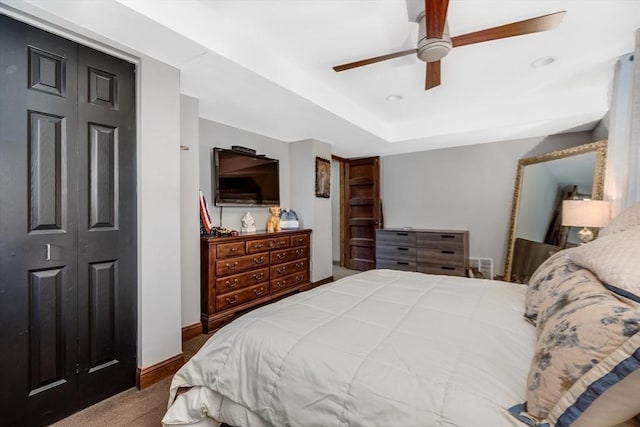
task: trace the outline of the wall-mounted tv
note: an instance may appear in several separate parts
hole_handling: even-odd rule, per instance
[[[279,160],[258,155],[215,147],[213,151],[213,169],[215,200],[215,206],[276,206],[280,204],[279,185]]]

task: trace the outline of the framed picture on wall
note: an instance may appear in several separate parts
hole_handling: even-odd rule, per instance
[[[315,166],[315,193],[316,197],[329,198],[330,196],[330,180],[331,170],[330,161],[326,159],[320,157],[316,157]]]

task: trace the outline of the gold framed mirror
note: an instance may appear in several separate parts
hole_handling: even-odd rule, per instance
[[[527,283],[530,275],[549,255],[573,243],[567,243],[568,230],[560,225],[560,208],[562,200],[568,198],[588,198],[601,201],[603,194],[607,141],[603,140],[519,160],[514,188],[504,273],[504,281]]]

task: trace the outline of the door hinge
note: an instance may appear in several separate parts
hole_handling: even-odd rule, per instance
[[[79,364],[76,364],[76,369],[75,373],[78,374],[80,373]]]

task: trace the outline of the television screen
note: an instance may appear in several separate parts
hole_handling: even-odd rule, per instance
[[[214,147],[213,160],[215,195],[215,206],[242,206],[246,205],[257,206],[276,206],[280,204],[279,191],[279,164],[277,159]]]

